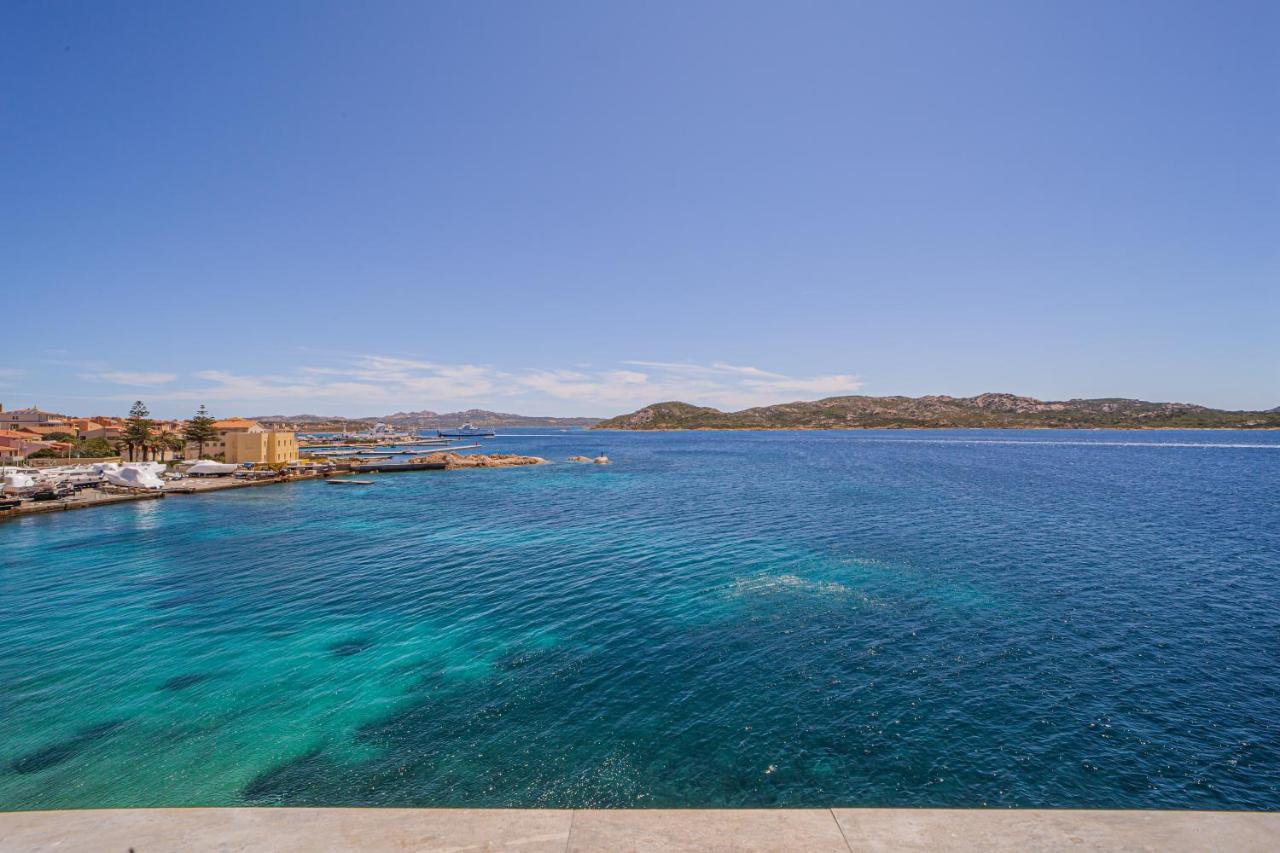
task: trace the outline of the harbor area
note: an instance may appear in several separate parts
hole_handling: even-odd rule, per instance
[[[12,506],[0,505],[0,519],[22,515],[29,515],[89,508],[142,500],[152,500],[166,497],[163,491],[147,492],[121,490],[112,492],[105,489],[85,489],[65,498],[46,501],[34,501],[17,503]]]
[[[202,408],[188,421],[152,420],[140,400],[126,419],[97,417],[79,419],[31,408],[6,413],[15,428],[0,435],[0,464],[0,519],[103,506],[126,502],[330,477],[337,474],[368,474],[507,467],[544,464],[545,458],[508,453],[465,452],[483,450],[479,439],[496,437],[495,430],[464,423],[458,428],[432,430],[402,429],[379,423],[357,431],[296,432],[291,424],[234,417],[216,420]],[[609,461],[575,456],[569,462]]]
[[[816,853],[991,851],[1013,853],[1060,850],[1269,853],[1280,848],[1280,814],[1255,812],[877,808],[662,810],[315,808],[180,808],[12,812],[0,814],[0,849],[14,853],[128,851],[136,853],[201,853],[205,851],[409,851],[517,850],[530,853],[615,851],[705,853],[724,851],[806,851]]]
[[[6,468],[3,477],[5,492],[0,498],[0,519],[112,505],[122,503],[318,479],[328,479],[339,475],[510,467],[547,464],[541,457],[512,454],[457,453],[460,449],[479,448],[479,444],[413,455],[386,454],[368,459],[312,459],[280,467],[247,466],[196,460],[170,466],[160,463],[100,463],[92,466],[34,469]]]
[[[329,472],[306,473],[256,478],[239,478],[231,476],[220,476],[204,478],[191,478],[170,482],[157,489],[130,488],[103,484],[74,490],[70,493],[50,499],[17,501],[11,499],[0,505],[0,520],[6,518],[91,508],[130,502],[162,499],[171,495],[187,495],[313,479],[329,476]]]

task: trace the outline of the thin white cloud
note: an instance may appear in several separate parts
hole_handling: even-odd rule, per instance
[[[327,382],[305,381],[278,376],[247,376],[219,370],[198,371],[194,376],[210,384],[202,388],[178,390],[167,393],[169,399],[201,399],[229,401],[252,401],[311,398],[371,400],[385,397],[385,389],[370,383],[347,381],[335,381]]]
[[[138,386],[152,386],[166,384],[175,380],[178,376],[172,373],[152,372],[110,371],[88,374],[81,374],[81,378],[93,381],[106,382],[116,384]]]
[[[506,369],[467,363],[454,364],[379,354],[350,356],[340,363],[310,365],[285,373],[255,375],[223,370],[203,370],[192,375],[198,381],[149,391],[147,399],[219,404],[219,409],[302,411],[309,400],[324,401],[326,410],[354,414],[375,414],[400,409],[491,407],[540,413],[611,415],[661,401],[678,400],[725,409],[739,409],[797,399],[850,393],[861,388],[861,380],[850,374],[792,376],[751,366],[735,365],[720,361],[703,364],[686,362],[626,361],[617,367],[532,368]],[[166,385],[176,377],[166,374],[131,374],[119,371],[105,371],[96,375],[105,381],[131,380],[128,384]]]
[[[693,363],[631,360],[622,363],[629,365],[652,368],[666,373],[705,376],[721,374],[737,374],[765,378],[787,379],[786,375],[766,371],[750,366],[739,366],[717,361],[710,364],[699,364]]]
[[[748,376],[765,378],[786,379],[787,377],[783,374],[776,373],[762,370],[758,368],[749,366],[737,366],[728,364],[721,362],[712,363],[712,368],[718,371],[739,374]]]
[[[623,363],[632,367],[646,367],[647,371],[613,370],[594,373],[560,370],[537,370],[514,374],[513,381],[538,392],[560,399],[635,407],[658,401],[677,400],[723,408],[745,408],[784,401],[798,394],[825,396],[852,393],[863,386],[856,376],[846,374],[794,377],[753,367],[738,366],[720,362],[705,365],[681,362],[663,362],[631,360]]]
[[[747,387],[763,393],[797,393],[830,396],[851,393],[861,388],[863,384],[856,376],[839,374],[800,378],[784,378],[747,382],[743,384]]]
[[[647,374],[634,371],[619,370],[593,374],[564,370],[531,370],[516,375],[511,378],[517,386],[562,400],[573,400],[594,404],[622,404],[661,392],[660,387],[652,384]]]

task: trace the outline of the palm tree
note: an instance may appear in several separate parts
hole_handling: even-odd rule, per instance
[[[179,435],[169,432],[153,433],[144,445],[144,461],[148,450],[153,460],[163,461],[167,451],[179,451],[185,447],[185,443]]]
[[[181,458],[182,453],[185,449],[186,443],[184,439],[179,433],[167,432],[161,435],[161,442],[164,449],[172,452],[177,458]]]

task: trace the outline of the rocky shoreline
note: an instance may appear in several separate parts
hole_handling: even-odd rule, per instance
[[[547,464],[548,460],[539,457],[514,454],[463,454],[444,452],[438,452],[419,457],[423,462],[431,464],[444,463],[445,470],[452,470],[474,468],[492,468],[515,467],[529,465]]]

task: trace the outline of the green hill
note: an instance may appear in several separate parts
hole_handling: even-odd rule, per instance
[[[678,402],[657,403],[601,422],[594,428],[637,430],[706,429],[832,429],[883,428],[1280,428],[1280,412],[1224,411],[1186,403],[1158,403],[1119,398],[1044,401],[1003,393],[989,393],[967,398],[945,396],[903,397],[838,396],[810,402],[794,402],[730,412]]]

